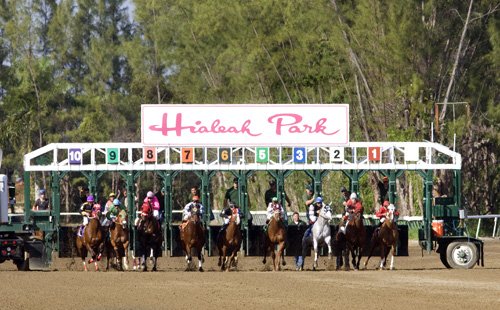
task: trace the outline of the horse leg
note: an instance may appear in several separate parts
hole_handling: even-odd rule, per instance
[[[273,270],[276,271],[277,269],[276,259],[276,255],[275,251],[274,246],[271,246],[271,255],[273,262]]]
[[[332,260],[333,254],[331,242],[331,236],[327,236],[326,238],[325,236],[325,243],[327,244],[328,248],[328,259],[331,260]]]
[[[349,271],[350,269],[349,254],[351,251],[352,250],[348,247],[347,247],[343,250],[344,260],[344,269],[345,271]]]
[[[267,239],[264,235],[264,242],[263,253],[264,251],[262,263],[265,264],[266,264],[266,259],[269,246],[267,243]]]
[[[372,239],[371,243],[370,248],[369,254],[364,264],[364,269],[367,269],[367,267],[369,260],[372,256],[375,248],[376,248],[377,244],[375,240]]]
[[[356,270],[359,270],[361,260],[362,256],[362,249],[363,248],[359,247],[357,249],[357,257]]]
[[[286,264],[284,252],[286,244],[285,241],[282,241],[281,251],[280,254],[281,260],[281,264],[284,266],[286,266]]]
[[[202,266],[204,258],[203,260],[203,247],[199,247],[198,250],[198,271],[200,272],[204,272],[204,270]]]
[[[152,259],[153,261],[153,265],[152,272],[156,272],[157,270],[157,263],[158,253],[158,249],[156,248],[152,248],[153,255]]]
[[[222,257],[222,261],[220,265],[221,269],[221,271],[224,271],[226,267],[227,268],[228,268],[227,263],[227,250],[228,250],[226,245],[223,245],[222,247],[222,251],[221,255]]]
[[[392,248],[391,255],[390,270],[394,270],[394,258],[396,250],[396,246],[393,245]]]
[[[317,240],[314,239],[314,236],[313,238],[313,242],[314,256],[313,267],[313,271],[317,271],[316,270],[318,263],[318,244]]]

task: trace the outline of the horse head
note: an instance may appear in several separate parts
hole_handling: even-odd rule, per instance
[[[329,206],[331,205],[325,205],[321,210],[319,215],[324,218],[328,221],[330,221],[331,220],[333,216],[331,207]]]
[[[277,222],[281,222],[282,220],[282,216],[280,210],[275,210],[273,213],[273,219]]]
[[[197,207],[193,207],[191,210],[190,220],[196,222],[196,223],[200,221],[200,211]]]
[[[237,224],[235,225],[239,225],[240,223],[240,215],[237,213],[233,213],[235,214],[232,214],[230,218],[230,222],[233,222]]]
[[[158,225],[157,222],[156,218],[151,214],[150,214],[146,216],[142,224],[142,228],[144,233],[149,234],[154,234],[157,230]]]
[[[116,223],[123,226],[124,227],[126,227],[128,222],[128,215],[126,211],[125,210],[121,210],[118,214],[116,219]]]

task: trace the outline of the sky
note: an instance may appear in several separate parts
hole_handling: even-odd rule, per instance
[[[133,0],[126,0],[125,2],[125,6],[128,7],[128,12],[130,19],[132,19],[133,21],[135,6],[133,2]]]

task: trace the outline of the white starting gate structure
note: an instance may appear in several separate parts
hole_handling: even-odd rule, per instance
[[[50,172],[52,177],[51,188],[54,220],[59,222],[60,208],[60,192],[59,185],[61,178],[69,172],[80,172],[87,178],[91,193],[96,194],[97,180],[106,172],[118,172],[125,178],[129,195],[129,216],[134,217],[134,181],[143,171],[154,171],[162,178],[165,191],[165,233],[167,247],[172,245],[172,180],[181,171],[193,171],[200,177],[201,183],[202,201],[207,208],[211,208],[208,188],[210,179],[216,171],[229,171],[239,178],[239,202],[244,212],[248,215],[247,177],[255,171],[267,171],[276,178],[279,199],[284,200],[284,178],[295,170],[305,171],[313,181],[315,192],[321,193],[321,181],[323,176],[330,171],[341,171],[351,179],[351,191],[358,192],[359,178],[368,171],[376,170],[389,178],[389,200],[395,202],[396,186],[396,178],[408,170],[416,171],[424,178],[425,198],[424,220],[421,241],[422,246],[431,251],[433,238],[431,226],[432,215],[432,193],[433,171],[438,169],[451,170],[455,173],[455,192],[460,194],[460,179],[461,155],[438,143],[424,142],[352,142],[345,146],[313,147],[286,147],[282,146],[250,147],[170,147],[149,146],[139,143],[53,143],[25,155],[24,161],[25,177],[25,197],[30,197],[30,172],[42,171]],[[460,195],[455,195],[449,204],[457,207],[461,206]],[[26,220],[30,217],[30,202],[27,198],[25,204]],[[208,211],[205,220],[210,220]]]

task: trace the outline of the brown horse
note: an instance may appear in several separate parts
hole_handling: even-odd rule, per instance
[[[268,251],[271,250],[271,256],[273,260],[273,271],[281,270],[281,262],[285,266],[286,264],[283,253],[285,248],[286,238],[286,229],[283,220],[279,211],[275,211],[269,222],[267,233],[264,239],[264,253],[263,264],[266,264],[266,259]],[[275,246],[277,246],[277,255],[275,252]]]
[[[121,210],[117,216],[114,224],[110,229],[110,242],[109,247],[113,252],[116,258],[118,270],[123,270],[123,266],[128,271],[128,254],[129,240],[128,217],[126,210]],[[110,250],[108,253],[108,260],[106,270],[110,269],[109,268],[109,254]]]
[[[360,213],[351,213],[349,216],[349,221],[346,227],[345,232],[346,247],[346,251],[344,251],[344,266],[345,270],[350,270],[349,259],[349,251],[352,257],[352,263],[355,270],[359,270],[360,261],[362,256],[362,252],[366,242],[366,231],[364,226],[362,217]]]
[[[240,222],[239,214],[232,214],[228,225],[226,229],[224,235],[223,233],[218,244],[219,256],[218,266],[223,270],[229,271],[231,266],[237,266],[237,255],[239,250],[241,246],[242,239],[242,235],[241,230],[239,226]]]
[[[85,272],[88,271],[87,266],[85,260],[89,252],[91,257],[88,262],[89,263],[94,262],[96,271],[99,271],[98,262],[101,258],[104,244],[102,228],[99,220],[95,217],[89,219],[89,222],[85,228],[83,236],[77,236],[76,241],[76,246],[80,257],[81,257]]]
[[[152,257],[153,263],[152,271],[157,271],[157,260],[161,251],[162,239],[163,241],[161,227],[159,221],[150,213],[143,218],[139,223],[137,229],[138,236],[139,242],[141,249],[141,256],[140,265],[139,269],[142,269],[142,271],[147,271],[147,263],[145,255],[152,253]]]
[[[377,231],[372,235],[370,252],[368,257],[364,264],[365,269],[366,269],[368,262],[372,255],[375,248],[378,246],[380,247],[380,255],[381,259],[379,268],[384,270],[386,263],[387,257],[392,247],[390,270],[394,270],[394,257],[396,253],[396,249],[399,236],[399,232],[396,224],[394,221],[394,217],[393,212],[389,212],[384,222],[381,226],[377,234]]]
[[[185,271],[190,271],[190,266],[192,262],[192,250],[195,249],[197,253],[198,261],[198,269],[200,272],[204,272],[202,265],[204,260],[203,253],[203,248],[205,244],[205,235],[203,227],[200,220],[200,214],[198,208],[193,208],[191,215],[188,220],[185,226],[181,231],[181,239],[186,256],[187,267]]]

